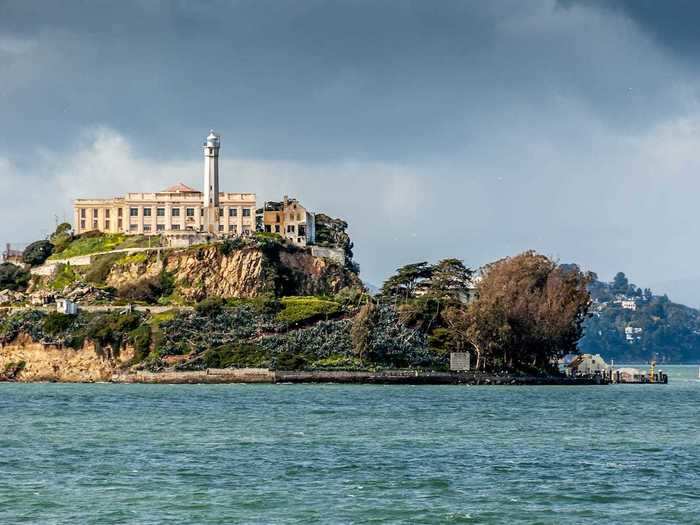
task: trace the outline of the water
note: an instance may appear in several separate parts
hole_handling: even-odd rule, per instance
[[[0,523],[82,524],[163,523],[650,523],[700,523],[700,388],[696,367],[668,367],[670,385],[616,385],[600,387],[528,387],[273,385],[118,385],[0,384]]]

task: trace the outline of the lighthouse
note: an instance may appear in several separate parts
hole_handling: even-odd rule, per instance
[[[218,233],[219,209],[219,159],[220,137],[211,129],[203,146],[204,156],[203,217],[203,222],[204,230],[209,233]]]

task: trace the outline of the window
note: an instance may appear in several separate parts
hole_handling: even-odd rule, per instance
[[[237,225],[233,224],[231,225],[229,225],[229,231],[236,233],[237,231]]]
[[[203,218],[204,214],[204,209],[202,209],[204,208],[200,209],[200,216],[202,216]]]
[[[87,218],[86,217],[86,211],[85,209],[81,209],[80,212],[80,217],[83,219]]]
[[[84,230],[86,228],[86,224],[84,219],[81,219],[80,224],[81,230]]]
[[[109,219],[110,217],[110,211],[112,210],[108,209],[105,209],[105,218]]]
[[[223,224],[219,224],[218,227],[218,231],[224,231],[224,226]]]
[[[271,232],[271,225],[265,225],[265,232]]]
[[[219,216],[222,217],[224,216],[224,210],[223,208],[219,208]]]
[[[178,224],[173,224],[171,227],[172,230],[180,230],[180,225]]]
[[[118,220],[118,228],[120,231],[123,227],[123,222],[121,218],[119,219]]]
[[[165,229],[165,225],[163,224],[157,224],[156,227],[156,231],[164,231]]]
[[[130,231],[134,232],[138,230],[138,225],[134,224],[130,224],[129,229]]]
[[[229,208],[229,217],[236,217],[237,215],[237,208]]]
[[[293,225],[288,225],[287,228],[287,233],[293,233],[295,230],[295,226]]]
[[[98,220],[94,219],[96,220],[93,220],[93,229],[98,229],[99,225],[98,227]]]
[[[245,217],[249,217],[251,216],[251,212],[250,208],[243,208],[242,212],[242,216]]]
[[[143,216],[146,217],[150,217],[151,215],[151,208],[143,208]]]
[[[123,215],[123,210],[122,208],[118,208],[118,216],[120,219]]]
[[[173,217],[179,217],[180,215],[180,208],[173,208],[171,211],[172,218]]]
[[[280,233],[280,225],[275,225],[275,231],[276,233]]]
[[[279,223],[280,221],[280,214],[276,214],[276,222]]]
[[[195,209],[193,208],[186,208],[186,216],[189,217],[194,217],[195,213]]]
[[[165,208],[160,207],[156,209],[157,215],[157,216],[162,217],[166,216],[165,215]]]
[[[137,217],[138,215],[138,208],[130,208],[130,216],[133,217]]]
[[[110,226],[110,222],[111,221],[107,220],[105,222],[105,230],[109,230]]]
[[[305,237],[306,235],[306,227],[303,225],[299,225],[298,230],[298,234],[301,236]]]
[[[149,224],[144,224],[143,229],[144,232],[150,232],[151,230],[151,225]]]
[[[96,209],[91,210],[93,211],[93,218],[97,218],[98,216],[98,210]]]

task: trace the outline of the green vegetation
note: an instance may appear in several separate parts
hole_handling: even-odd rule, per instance
[[[30,273],[20,267],[8,262],[8,263],[0,263],[0,290],[8,289],[14,291],[25,290],[30,280]]]
[[[116,253],[118,254],[107,254],[95,258],[85,275],[85,280],[90,283],[97,285],[101,285],[105,283],[108,276],[112,268],[116,261],[120,260],[122,254]]]
[[[136,235],[114,234],[94,232],[90,232],[77,236],[66,244],[62,251],[51,256],[48,260],[59,259],[63,259],[110,251],[118,249],[139,248],[152,246],[157,247],[160,241],[160,237],[152,237]]]
[[[427,338],[428,352],[434,360],[446,359],[449,351],[466,351],[473,354],[475,368],[485,370],[553,371],[552,363],[565,354],[576,351],[590,303],[590,298],[586,287],[591,279],[576,267],[566,267],[534,252],[526,252],[517,256],[500,260],[484,267],[477,291],[478,299],[469,302],[471,271],[456,259],[446,259],[433,266],[423,262],[403,266],[383,284],[380,302],[396,307],[401,324],[412,327]],[[357,356],[378,360],[384,359],[372,349],[371,341],[376,331],[376,313],[367,311],[356,319],[358,325],[353,331],[353,343]]]
[[[55,275],[49,286],[54,290],[61,291],[79,280],[79,275],[72,266],[64,264],[59,264]]]
[[[277,320],[288,325],[295,325],[320,319],[325,319],[337,315],[341,310],[341,305],[335,301],[316,297],[285,297],[280,300],[283,309],[276,316]]]
[[[60,223],[57,227],[54,233],[50,237],[49,239],[53,246],[53,253],[59,253],[63,251],[73,239],[72,228],[69,223]]]

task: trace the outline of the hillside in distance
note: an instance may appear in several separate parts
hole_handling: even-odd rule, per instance
[[[585,334],[579,345],[581,352],[602,354],[607,361],[624,362],[645,362],[655,359],[659,362],[682,363],[700,363],[700,310],[672,302],[667,295],[656,295],[648,288],[642,289],[631,283],[623,272],[619,272],[611,283],[602,282],[596,279],[589,285],[592,301],[591,314],[585,323]]]

